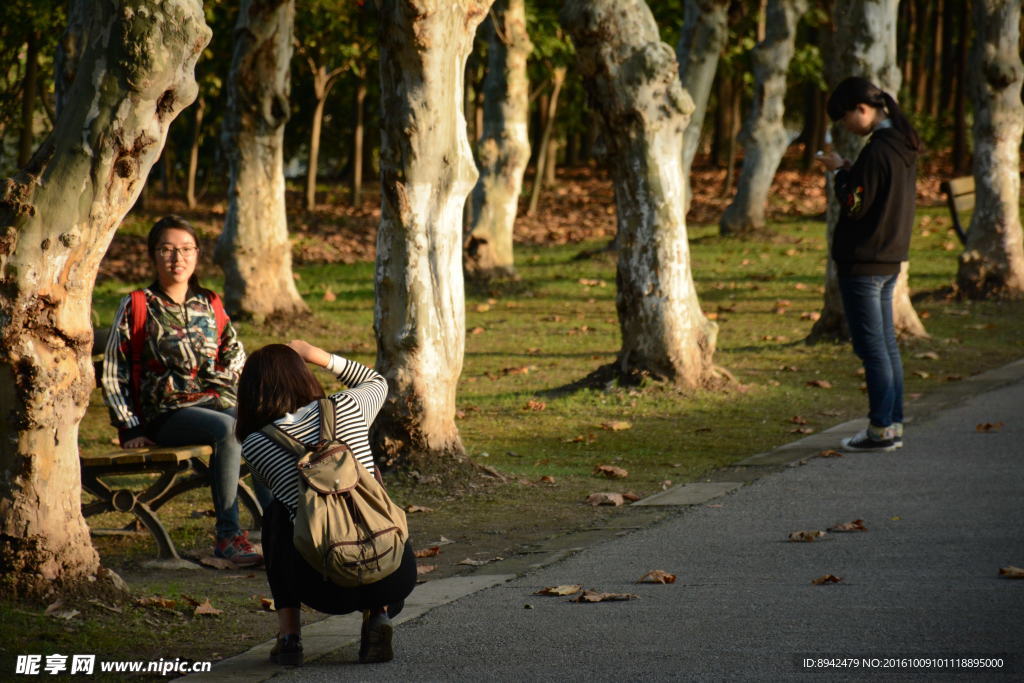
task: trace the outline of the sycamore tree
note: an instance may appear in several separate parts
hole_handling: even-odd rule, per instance
[[[92,364],[91,294],[100,262],[119,224],[136,200],[155,160],[160,156],[171,121],[196,98],[195,63],[211,35],[199,0],[113,0],[90,4],[81,46],[54,130],[18,174],[4,180],[0,201],[0,455],[0,588],[5,596],[39,596],[52,590],[74,590],[95,582],[103,574],[82,513],[77,427],[86,410],[94,383]]]

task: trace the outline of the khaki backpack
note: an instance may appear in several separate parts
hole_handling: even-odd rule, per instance
[[[342,587],[354,587],[376,582],[392,574],[401,564],[408,532],[405,513],[392,502],[382,486],[357,459],[348,445],[335,437],[335,405],[328,399],[319,399],[320,431],[318,444],[311,449],[272,424],[261,429],[271,440],[296,455],[300,482],[300,493],[295,514],[293,542],[302,557],[328,580]]]

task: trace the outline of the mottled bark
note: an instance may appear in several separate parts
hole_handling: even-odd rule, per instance
[[[513,254],[513,231],[524,174],[530,155],[530,143],[528,134],[529,84],[526,67],[528,57],[533,47],[526,30],[525,0],[496,0],[486,24],[489,63],[484,83],[483,134],[478,146],[478,163],[480,175],[469,201],[468,237],[466,241],[465,270],[469,277],[481,279],[513,276],[515,272]]]
[[[38,596],[52,589],[75,589],[92,582],[101,571],[81,510],[78,428],[94,385],[92,366],[91,294],[101,259],[119,224],[138,196],[148,172],[160,154],[171,120],[196,97],[195,62],[211,36],[199,0],[126,0],[95,4],[77,61],[76,76],[68,89],[55,128],[23,170],[3,182],[0,209],[0,415],[0,595]]]
[[[976,35],[971,57],[970,88],[974,111],[974,171],[976,200],[965,249],[959,260],[957,283],[959,292],[970,298],[1019,297],[1024,293],[1024,248],[1020,212],[1020,149],[1024,123],[1024,105],[1020,100],[1024,71],[1019,49],[1021,8],[1020,0],[975,0],[973,12]]]
[[[833,58],[827,68],[830,84],[832,88],[847,76],[861,76],[891,94],[899,92],[901,74],[896,61],[896,21],[898,0],[866,0],[855,3],[835,3],[834,10]],[[838,278],[834,261],[829,257],[826,272],[823,308],[807,339],[809,343],[825,339],[848,339],[849,335],[838,289]],[[893,296],[894,325],[898,334],[905,337],[928,337],[927,333],[910,301],[908,279],[908,264],[904,262]],[[852,134],[837,124],[833,129],[836,151],[846,159],[855,159],[866,142],[864,138]],[[827,239],[830,248],[839,213],[831,182],[828,182]]]
[[[763,230],[765,226],[765,209],[772,180],[793,135],[786,128],[784,118],[785,110],[786,78],[790,61],[793,57],[797,25],[801,16],[808,10],[808,0],[769,0],[766,16],[766,37],[753,51],[755,88],[752,107],[741,136],[744,146],[744,159],[736,195],[725,211],[720,222],[720,230],[723,235],[749,235]]]
[[[680,86],[677,63],[672,48],[661,42],[653,16],[643,0],[571,0],[563,6],[560,19],[575,43],[579,68],[591,105],[601,114],[607,136],[607,161],[614,183],[618,221],[617,309],[623,342],[615,365],[619,376],[634,377],[647,374],[688,387],[702,386],[715,374],[712,362],[718,327],[702,315],[690,268],[683,202],[682,136],[694,108],[689,96]]]
[[[284,128],[290,113],[290,86],[289,67],[293,48],[294,0],[242,0],[234,34],[234,52],[227,87],[227,102],[222,139],[229,170],[228,207],[223,231],[216,245],[215,259],[225,272],[224,303],[231,314],[261,320],[271,316],[290,316],[308,311],[295,286],[287,224],[283,162]]]
[[[682,87],[690,96],[694,105],[694,110],[683,135],[682,170],[685,190],[684,211],[688,209],[691,201],[690,180],[690,171],[699,143],[708,101],[720,55],[728,36],[728,14],[729,0],[685,0],[683,25],[676,52],[679,66],[679,74]]]
[[[459,455],[464,452],[454,420],[456,385],[461,372],[465,339],[462,251],[462,221],[466,198],[478,176],[467,136],[464,112],[464,75],[476,28],[489,9],[490,0],[464,0],[442,3],[419,0],[379,0],[380,15],[381,121],[381,172],[382,210],[377,242],[375,328],[378,348],[377,369],[389,379],[389,397],[375,425],[374,440],[387,465],[403,459]]]

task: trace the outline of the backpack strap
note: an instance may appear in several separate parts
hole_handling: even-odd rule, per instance
[[[270,440],[282,448],[300,458],[309,451],[308,447],[272,423],[262,427],[261,432],[265,434]]]
[[[131,291],[130,352],[130,388],[135,414],[141,421],[141,390],[143,367],[143,351],[145,343],[146,329],[146,323],[148,312],[148,305],[144,289]]]
[[[334,440],[336,437],[336,416],[334,403],[330,399],[324,398],[318,400],[320,412],[320,432],[319,436],[320,442]]]

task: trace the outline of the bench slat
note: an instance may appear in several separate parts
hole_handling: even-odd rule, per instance
[[[151,463],[182,462],[194,457],[207,457],[212,455],[212,448],[204,445],[174,448],[164,447],[119,450],[96,456],[81,455],[81,463],[86,466],[137,465]]]

